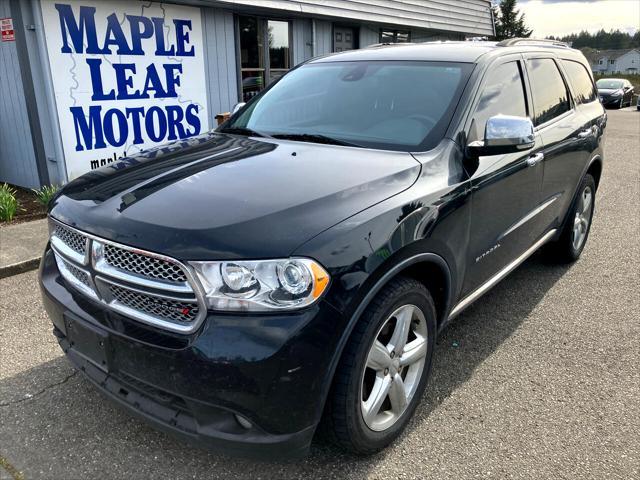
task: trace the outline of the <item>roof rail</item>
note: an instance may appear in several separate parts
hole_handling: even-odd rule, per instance
[[[415,43],[411,42],[381,42],[383,43],[372,44],[367,46],[366,48],[375,48],[389,46],[396,46],[411,45],[415,45]]]
[[[502,40],[495,45],[499,46],[508,47],[508,46],[525,45],[540,45],[553,46],[565,48],[571,48],[567,43],[555,40],[547,39],[516,38],[512,38],[510,39]]]

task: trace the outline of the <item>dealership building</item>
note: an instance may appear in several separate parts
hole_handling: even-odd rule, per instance
[[[490,0],[230,0],[226,1],[188,0],[163,3],[126,0],[0,0],[0,25],[3,33],[0,43],[0,181],[29,188],[64,183],[90,170],[105,166],[149,148],[195,136],[215,128],[217,114],[231,110],[236,103],[250,99],[296,65],[315,56],[386,43],[462,40],[470,37],[491,36],[494,32]]]

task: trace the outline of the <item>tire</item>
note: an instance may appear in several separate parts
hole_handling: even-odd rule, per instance
[[[586,244],[591,226],[595,204],[595,198],[596,191],[594,178],[590,174],[586,174],[583,179],[578,190],[577,196],[567,214],[564,227],[558,240],[548,246],[548,251],[552,259],[559,263],[568,263],[575,262],[580,256]],[[590,204],[585,209],[586,197],[588,191],[590,198]],[[580,239],[575,238],[578,236],[578,227],[580,230]]]
[[[405,428],[422,396],[429,376],[435,342],[436,326],[436,311],[432,297],[424,285],[416,280],[405,277],[398,277],[385,286],[366,309],[350,337],[337,368],[327,402],[321,428],[326,437],[342,448],[359,455],[372,454],[386,447],[398,437]],[[406,346],[399,354],[395,356],[394,339],[400,339],[398,326],[405,324],[411,329]],[[415,360],[398,371],[399,362]],[[401,318],[411,318],[410,322],[399,323]],[[420,359],[415,353],[419,351],[425,355]],[[383,393],[388,386],[388,394]],[[375,400],[384,398],[384,402]]]

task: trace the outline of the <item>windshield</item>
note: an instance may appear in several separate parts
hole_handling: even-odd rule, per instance
[[[597,87],[600,89],[619,89],[623,88],[623,82],[619,80],[611,80],[601,79],[596,82]]]
[[[220,131],[239,134],[268,136],[310,142],[339,144],[392,150],[421,151],[433,148],[443,137],[463,88],[472,69],[472,64],[441,62],[359,61],[355,62],[327,62],[307,64],[290,72],[271,88],[252,100],[243,112],[233,118]]]

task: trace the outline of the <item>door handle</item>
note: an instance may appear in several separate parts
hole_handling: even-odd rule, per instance
[[[540,152],[527,158],[527,165],[531,167],[536,165],[541,162],[544,158],[544,153]]]
[[[594,132],[590,129],[585,129],[587,130],[580,131],[577,136],[581,139],[585,139],[591,137],[593,133]]]

